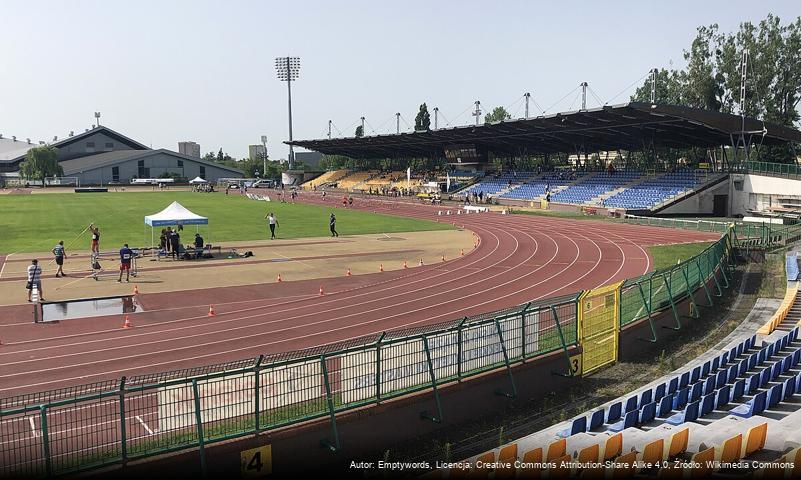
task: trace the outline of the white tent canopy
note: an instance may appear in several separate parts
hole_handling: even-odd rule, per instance
[[[153,227],[162,227],[180,225],[178,226],[191,225],[208,225],[208,218],[195,214],[176,201],[174,201],[166,208],[160,212],[150,215],[144,216],[144,222],[146,226],[151,226],[151,245],[153,245],[154,236],[153,231]]]
[[[201,216],[194,213],[184,207],[175,200],[165,209],[155,214],[146,216],[144,218],[146,224],[152,227],[160,226],[183,225],[208,225],[208,218]]]
[[[204,184],[209,182],[205,180],[198,176],[198,177],[195,178],[189,181],[190,184]]]

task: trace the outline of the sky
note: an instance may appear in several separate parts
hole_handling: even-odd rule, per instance
[[[579,108],[577,86],[585,80],[589,85],[588,105],[624,103],[652,67],[683,67],[682,50],[688,47],[698,26],[718,23],[723,31],[734,31],[742,21],[757,22],[772,12],[787,23],[801,14],[798,1],[560,1],[303,1],[196,0],[188,1],[0,0],[0,134],[39,141],[81,132],[94,123],[94,112],[101,112],[101,123],[149,146],[177,150],[178,141],[197,141],[203,153],[222,149],[236,158],[248,157],[248,145],[259,143],[261,135],[267,135],[270,159],[286,158],[288,148],[287,85],[276,78],[274,59],[279,56],[301,56],[300,78],[292,84],[293,138],[298,139],[325,138],[329,120],[333,120],[333,136],[352,136],[361,116],[366,117],[366,135],[395,133],[395,112],[401,112],[401,130],[409,130],[421,103],[440,108],[439,127],[461,125],[475,121],[470,113],[477,99],[485,110],[504,105],[515,117],[523,117],[522,94],[531,92],[531,116],[540,113],[534,102],[549,113]]]

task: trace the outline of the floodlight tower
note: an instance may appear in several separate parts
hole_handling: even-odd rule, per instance
[[[653,68],[650,73],[651,73],[651,92],[650,96],[651,104],[654,105],[656,104],[656,85],[658,69],[657,68]]]
[[[475,125],[479,127],[480,118],[481,114],[480,101],[474,101],[475,109],[472,115],[476,117],[476,121]]]
[[[267,168],[267,163],[266,165],[267,157],[267,149],[266,145],[267,141],[267,137],[266,135],[262,135],[261,137],[261,141],[263,146],[262,156],[263,160],[263,170],[262,170],[266,178]]]
[[[527,119],[529,116],[529,102],[531,94],[528,92],[527,91],[524,95],[525,99],[525,118]]]
[[[288,93],[288,110],[289,132],[289,141],[293,141],[292,132],[292,118],[291,95],[291,82],[297,80],[299,76],[300,66],[300,57],[276,57],[275,62],[276,71],[279,81],[287,81]],[[289,147],[288,170],[294,170],[294,156],[293,147],[290,143]]]
[[[437,130],[438,126],[438,107],[434,107],[433,109],[434,113],[434,130]]]
[[[396,134],[399,134],[400,132],[400,128],[399,124],[400,120],[400,116],[401,114],[399,112],[395,114],[396,116]]]
[[[328,138],[330,141],[331,137],[331,132],[332,124],[332,120],[329,120],[328,123]]]
[[[579,85],[582,87],[582,105],[581,110],[586,110],[586,95],[588,84],[587,82],[583,82]]]
[[[96,120],[96,127],[99,127],[99,122],[101,115],[101,113],[99,112],[94,112],[94,116]]]

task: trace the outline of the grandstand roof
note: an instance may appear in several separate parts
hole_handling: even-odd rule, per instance
[[[472,145],[495,152],[504,152],[512,154],[573,153],[577,151],[638,150],[652,142],[655,146],[679,148],[696,147],[714,147],[732,144],[732,134],[738,134],[742,128],[742,118],[736,115],[688,107],[633,102],[624,104],[524,119],[510,120],[477,126],[467,126],[421,132],[332,139],[300,140],[285,143],[332,155],[344,155],[354,158],[378,158],[398,156],[441,156],[446,147],[458,145]],[[801,131],[751,118],[745,118],[745,132],[760,132],[754,135],[754,141],[769,144],[801,142]]]

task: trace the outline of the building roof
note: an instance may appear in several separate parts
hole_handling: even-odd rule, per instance
[[[129,146],[133,150],[149,150],[149,147],[115,131],[105,126],[99,126],[69,137],[47,144],[57,148],[63,147],[82,140],[87,137],[97,133],[102,133],[112,138]],[[22,141],[18,140],[15,142],[11,139],[4,138],[0,140],[0,162],[9,162],[13,163],[23,160],[28,150],[35,147],[40,146],[38,143]]]
[[[136,160],[158,154],[165,154],[176,157],[185,161],[193,162],[218,168],[242,175],[244,173],[240,170],[216,163],[206,161],[196,157],[185,155],[165,149],[159,149],[155,150],[120,150],[101,153],[59,162],[64,171],[64,175],[74,175],[89,170],[132,160]]]
[[[468,145],[489,151],[513,154],[575,153],[579,151],[626,150],[639,150],[652,143],[658,147],[686,148],[691,147],[715,147],[732,144],[732,135],[737,135],[743,128],[742,117],[719,112],[680,106],[631,102],[623,104],[524,119],[508,120],[485,125],[457,127],[420,132],[334,139],[300,140],[285,143],[329,154],[343,155],[355,158],[383,158],[397,156],[441,156],[447,147]],[[801,134],[798,130],[746,117],[744,128],[756,143],[775,144],[801,141]]]

